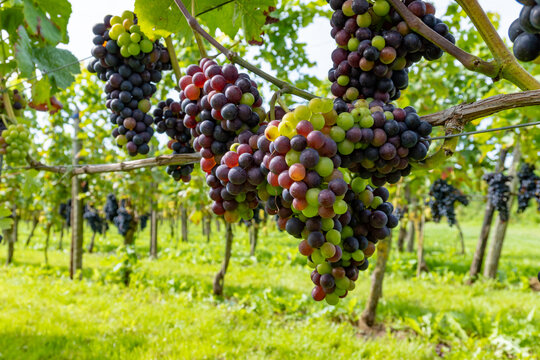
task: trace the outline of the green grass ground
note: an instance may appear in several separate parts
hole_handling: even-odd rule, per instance
[[[443,223],[426,225],[426,260],[431,271],[420,279],[415,278],[415,255],[392,252],[375,330],[369,331],[357,326],[369,289],[369,274],[361,274],[355,291],[336,307],[311,301],[309,269],[301,265],[301,258],[297,254],[295,240],[272,229],[266,236],[262,232],[256,257],[250,257],[247,234],[238,227],[233,246],[233,258],[225,282],[225,297],[216,299],[211,294],[213,276],[219,268],[223,250],[223,235],[214,228],[210,244],[202,238],[199,226],[190,228],[190,242],[176,245],[170,240],[168,224],[160,228],[160,258],[156,261],[147,260],[148,229],[139,235],[137,242],[139,258],[128,289],[121,284],[117,264],[120,260],[115,251],[121,239],[112,228],[106,240],[98,238],[98,254],[84,254],[84,281],[70,281],[67,273],[68,251],[51,250],[49,256],[50,266],[43,266],[43,233],[39,231],[30,248],[22,246],[29,228],[23,226],[13,266],[0,266],[0,359],[338,359],[434,359],[443,354],[443,359],[537,359],[540,352],[540,294],[529,290],[528,279],[540,270],[539,224],[535,216],[527,212],[510,226],[503,253],[498,282],[482,280],[472,286],[463,285],[478,234],[480,207],[461,215],[462,219],[473,219],[462,224],[466,238],[467,256],[457,255],[457,232]],[[1,247],[0,263],[5,261],[5,247]],[[54,238],[50,247],[56,247],[58,240]]]

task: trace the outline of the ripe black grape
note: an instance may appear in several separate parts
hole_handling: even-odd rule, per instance
[[[442,217],[446,216],[450,226],[456,225],[455,203],[458,202],[466,206],[469,204],[469,199],[457,189],[442,179],[437,179],[432,185],[430,189],[430,195],[432,198],[427,202],[431,209],[432,217],[435,222],[439,222]]]

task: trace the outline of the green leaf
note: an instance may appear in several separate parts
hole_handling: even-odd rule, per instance
[[[20,72],[23,77],[29,77],[33,74],[34,68],[34,63],[32,53],[31,43],[28,35],[24,27],[20,25],[17,31],[19,38],[14,46],[15,50],[15,57],[19,65]]]
[[[62,35],[58,26],[49,20],[41,8],[34,6],[34,2],[30,0],[24,0],[24,16],[31,34],[41,37],[47,42],[51,44],[56,44],[62,40]]]
[[[39,0],[39,5],[43,11],[47,13],[51,22],[55,24],[59,27],[61,34],[63,43],[69,43],[69,38],[67,32],[67,27],[72,10],[71,3],[67,0]]]
[[[183,15],[178,8],[174,0],[155,0],[153,1],[135,0],[135,12],[138,17],[138,23],[145,34],[149,37],[153,39],[161,37],[166,37],[173,33],[177,34],[181,37],[185,37],[190,33],[190,29]],[[191,9],[191,0],[182,0],[188,9]],[[206,0],[201,1],[206,2]]]
[[[80,74],[80,66],[76,57],[67,50],[63,49],[58,49],[51,46],[43,48],[39,48],[33,49],[35,62],[37,66],[42,72],[47,73],[49,77],[53,80],[59,88],[65,89],[75,81],[74,74]]]
[[[9,218],[0,218],[0,230],[6,230],[11,228],[13,223],[13,220]]]
[[[11,210],[9,209],[4,205],[3,205],[1,206],[0,207],[0,218],[7,217],[9,217],[11,214]]]
[[[7,31],[11,35],[15,34],[19,25],[23,24],[24,17],[23,12],[21,7],[7,7],[0,9],[0,25],[2,29]]]
[[[32,97],[32,102],[35,104],[49,104],[51,85],[47,76],[45,76],[41,79],[33,84],[31,91]]]

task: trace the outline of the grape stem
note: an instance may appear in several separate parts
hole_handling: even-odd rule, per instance
[[[409,28],[419,34],[451,55],[459,61],[469,70],[483,74],[495,79],[499,76],[499,70],[496,63],[486,61],[461,49],[429,27],[407,8],[407,6],[400,0],[388,0],[395,9],[407,24]]]
[[[179,91],[178,84],[178,83],[181,77],[181,72],[176,54],[172,40],[171,36],[169,35],[165,40],[167,49],[174,72],[176,78],[175,85],[175,89],[176,87]]]
[[[192,30],[194,35],[199,51],[201,58],[206,58],[207,56],[206,48],[205,47],[201,37],[199,33],[197,33],[193,28]],[[192,1],[192,14],[196,14],[195,7],[195,1]]]
[[[498,65],[500,76],[516,85],[522,90],[529,90],[540,89],[540,83],[518,63],[517,59],[513,55],[506,46],[504,42],[499,35],[483,9],[477,0],[455,0],[463,9],[471,20],[490,50]]]
[[[277,86],[284,93],[289,93],[308,100],[315,98],[316,96],[310,93],[300,89],[263,71],[250,63],[241,57],[236,53],[226,48],[222,45],[202,28],[198,22],[189,12],[181,0],[174,0],[180,10],[183,14],[191,28],[209,42],[213,46],[227,57],[227,59],[233,63],[237,64],[254,73],[271,83]]]
[[[276,91],[275,91],[271,99],[269,104],[270,106],[270,113],[269,111],[270,116],[270,120],[272,121],[276,119],[275,112],[275,107],[276,101],[280,98],[281,92],[282,91],[278,90]]]

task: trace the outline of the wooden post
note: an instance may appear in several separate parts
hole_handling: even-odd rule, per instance
[[[416,277],[420,277],[422,271],[427,272],[428,268],[424,257],[424,235],[425,219],[425,215],[423,209],[422,210],[421,217],[420,221],[416,223],[417,227],[416,231],[418,236],[417,259],[417,268]]]
[[[485,253],[485,250],[487,245],[491,227],[495,209],[494,206],[488,198],[486,205],[481,231],[471,265],[469,274],[470,276],[466,283],[471,284],[476,280],[478,275],[481,271]],[[495,171],[501,173],[504,169],[504,164],[507,154],[507,149],[502,148],[500,153],[498,162]]]
[[[46,238],[44,250],[44,254],[45,264],[48,265],[48,251],[49,245],[50,235],[52,224],[53,223],[49,222],[46,227]]]
[[[93,232],[91,238],[91,240],[88,246],[88,249],[87,249],[89,253],[92,253],[94,248],[95,242],[96,232]]]
[[[207,239],[207,243],[211,242],[210,241],[211,233],[211,216],[207,215],[209,216],[205,216],[204,220],[205,224],[205,231]]]
[[[371,286],[369,296],[367,300],[365,308],[361,315],[361,321],[366,325],[370,327],[375,323],[376,311],[379,301],[382,296],[383,286],[383,282],[386,266],[391,248],[392,240],[392,234],[388,237],[380,241],[377,246],[377,261],[371,279]]]
[[[401,217],[399,233],[398,237],[397,246],[399,252],[404,252],[404,245],[407,234],[407,229],[408,221],[405,220],[407,214],[409,210],[409,204],[411,200],[410,188],[410,184],[405,184],[405,204],[403,207]]]
[[[63,242],[64,232],[64,228],[67,228],[67,221],[64,220],[62,223],[60,233],[60,237],[58,245],[58,250],[63,250]]]
[[[153,202],[151,210],[150,227],[150,258],[153,259],[157,259],[158,247],[157,230],[158,226],[157,221],[157,215],[156,204],[154,203]]]
[[[12,209],[12,213],[13,223],[11,228],[3,231],[6,244],[7,244],[7,248],[6,265],[8,265],[12,263],[14,255],[14,245],[16,240],[17,226],[16,222],[17,220],[16,210],[16,206],[17,205],[13,204]]]
[[[130,225],[126,234],[124,237],[124,245],[127,246],[131,246],[135,244],[135,234],[139,223],[135,220],[133,220],[130,224]],[[127,269],[126,270],[124,274],[124,282],[125,286],[129,286],[130,280],[131,270]]]
[[[497,217],[495,231],[493,235],[493,239],[486,260],[486,265],[484,269],[484,276],[488,278],[495,278],[497,273],[500,258],[508,224],[509,224],[511,211],[515,196],[511,195],[508,202],[509,215],[507,221],[502,221],[498,215]],[[521,151],[519,141],[516,141],[516,145],[514,147],[511,167],[509,175],[513,177],[511,182],[510,189],[511,193],[516,193],[519,185],[519,181],[517,174],[521,157]]]
[[[188,242],[188,223],[187,210],[183,207],[181,211],[181,215],[182,231],[182,242]]]
[[[72,176],[71,200],[71,226],[72,230],[71,245],[70,274],[70,278],[73,280],[77,272],[82,270],[83,244],[83,203],[79,195],[81,188],[80,180],[77,175]],[[74,131],[72,143],[72,165],[76,166],[78,163],[78,155],[82,148],[81,140],[77,138],[80,132],[80,119],[78,113],[77,116],[73,118],[73,123]],[[82,278],[82,273],[80,273],[80,278]]]
[[[251,220],[250,237],[250,256],[254,256],[255,254],[256,247],[258,242],[259,224],[253,219]]]
[[[458,221],[457,222],[457,218],[456,221],[455,225],[458,231],[458,233],[460,241],[461,249],[460,253],[461,255],[465,255],[466,251],[465,246],[463,233]]]
[[[408,228],[406,240],[406,251],[409,252],[414,252],[414,244],[416,236],[416,231],[418,219],[417,221],[415,218],[411,218],[408,222]]]
[[[30,232],[26,240],[25,247],[28,247],[35,232],[37,226],[39,222],[39,218],[37,214],[35,214],[33,218],[31,231]]]
[[[220,271],[216,274],[213,285],[213,291],[215,295],[221,296],[223,293],[224,283],[224,279],[228,266],[231,256],[233,236],[232,224],[228,223],[226,225],[226,238],[225,253],[223,262]]]

